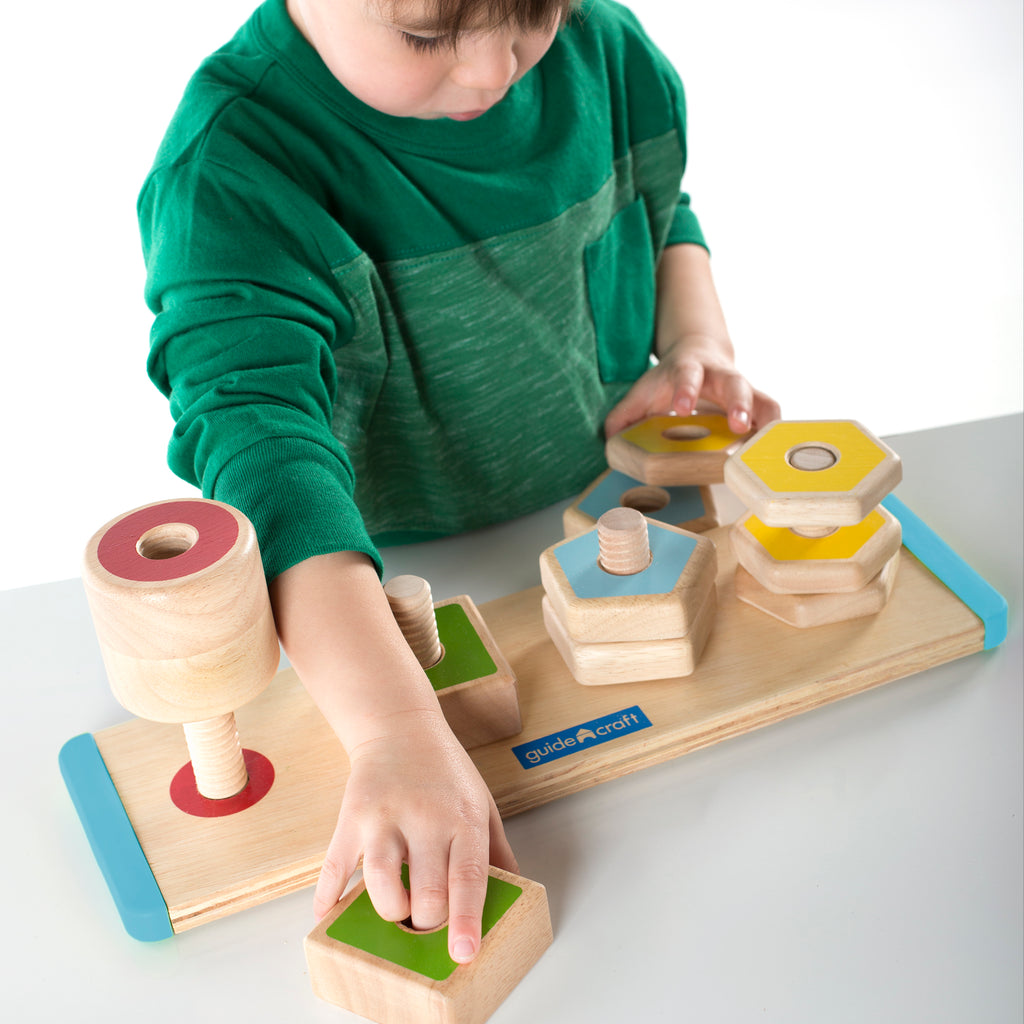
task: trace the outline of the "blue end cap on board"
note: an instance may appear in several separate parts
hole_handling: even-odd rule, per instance
[[[900,521],[903,533],[903,545],[971,610],[982,620],[985,632],[984,650],[989,650],[998,646],[1006,638],[1008,629],[1008,608],[1006,600],[897,497],[890,494],[881,503]]]
[[[59,766],[70,795],[125,928],[132,937],[141,941],[156,941],[173,936],[173,931],[165,902],[92,734],[82,734],[66,742],[59,754]]]

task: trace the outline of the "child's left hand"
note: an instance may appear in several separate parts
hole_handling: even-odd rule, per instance
[[[780,417],[780,406],[767,395],[753,388],[736,368],[733,348],[712,278],[708,253],[703,247],[691,243],[670,246],[662,253],[657,272],[657,292],[658,300],[655,348],[659,363],[642,375],[606,418],[604,431],[608,437],[649,416],[663,414],[690,415],[701,404],[709,404],[728,415],[730,429],[739,436]]]
[[[737,435],[743,435],[780,417],[780,405],[763,392],[753,388],[732,362],[730,346],[702,336],[681,339],[661,357],[659,363],[641,376],[626,395],[611,411],[605,420],[605,435],[610,437],[634,423],[653,415],[674,413],[683,416],[689,415],[698,409],[698,405],[710,404],[727,414],[730,429]]]

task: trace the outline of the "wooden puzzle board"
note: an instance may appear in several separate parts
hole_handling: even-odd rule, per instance
[[[886,610],[874,617],[807,630],[791,628],[736,600],[731,582],[735,565],[726,527],[708,532],[718,548],[719,612],[705,653],[694,675],[682,679],[587,688],[574,682],[547,636],[541,617],[540,586],[481,605],[481,612],[518,678],[524,731],[518,736],[470,752],[505,817],[838,699],[984,649],[985,625],[969,608],[904,548],[894,595]],[[175,933],[312,884],[334,827],[347,772],[346,755],[291,670],[285,670],[260,697],[236,713],[242,744],[269,757],[277,771],[273,788],[263,800],[240,814],[214,819],[193,818],[175,809],[166,790],[172,776],[188,759],[181,728],[134,720],[102,731],[94,737],[167,906]],[[513,748],[560,733],[572,737],[586,724],[637,707],[651,725],[598,744],[585,739],[572,753],[533,767],[523,767]]]

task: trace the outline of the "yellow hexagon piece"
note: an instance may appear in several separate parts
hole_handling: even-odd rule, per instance
[[[766,426],[729,458],[724,471],[725,483],[764,524],[771,527],[826,527],[858,525],[899,482],[902,474],[900,458],[883,442],[856,421],[777,421]]]
[[[882,611],[892,595],[897,577],[900,554],[898,551],[866,586],[849,593],[777,594],[764,587],[740,565],[735,572],[735,595],[741,601],[791,626],[798,628],[811,628],[875,615]]]
[[[839,527],[823,536],[805,536],[787,527],[768,527],[751,513],[743,517],[733,526],[730,537],[738,562],[766,589],[781,594],[848,593],[866,586],[899,550],[903,538],[899,521],[883,507],[878,507],[855,526]]]
[[[610,467],[649,485],[668,486],[711,484],[722,482],[724,463],[743,441],[729,430],[726,416],[718,414],[701,414],[683,417],[664,415],[650,417],[625,429],[608,440],[606,447],[606,458]]]

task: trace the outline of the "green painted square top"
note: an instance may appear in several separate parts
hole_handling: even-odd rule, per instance
[[[458,965],[448,954],[448,925],[431,932],[414,932],[379,917],[373,907],[368,892],[364,889],[326,930],[327,936],[433,980],[444,981],[454,973]],[[519,886],[493,876],[489,877],[482,922],[482,934],[486,935],[513,905],[523,892]],[[403,866],[403,881],[408,887],[408,867]]]
[[[439,691],[468,681],[493,675],[497,670],[496,664],[470,621],[464,608],[458,602],[434,608],[439,638],[445,653],[440,661],[425,671],[435,691]]]

